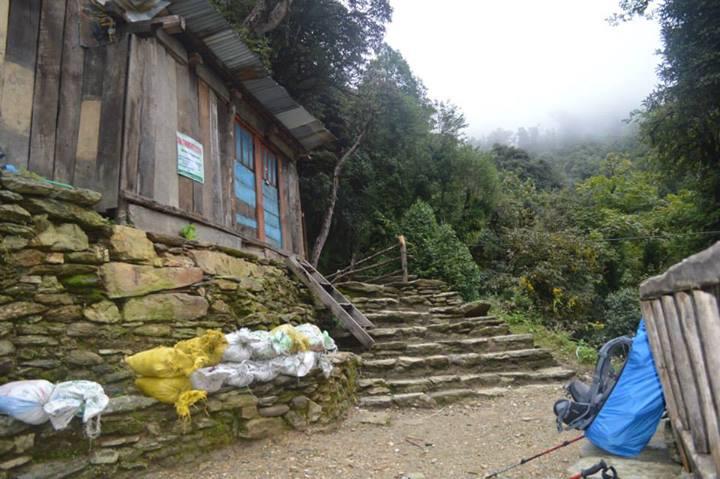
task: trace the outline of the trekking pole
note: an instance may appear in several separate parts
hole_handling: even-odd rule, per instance
[[[593,475],[599,472],[602,472],[602,479],[619,479],[616,471],[614,467],[607,465],[603,459],[600,462],[589,468],[585,469],[578,473],[570,477],[570,479],[583,479],[588,478]]]
[[[500,473],[501,474],[532,461],[540,457],[544,456],[562,448],[566,447],[585,438],[584,434],[573,439],[565,441],[558,445],[537,454],[528,458],[522,459],[519,462],[501,469],[490,474],[485,476],[484,479],[489,479],[498,477]]]

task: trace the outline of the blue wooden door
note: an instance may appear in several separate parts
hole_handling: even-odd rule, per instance
[[[262,154],[263,166],[263,199],[264,221],[266,241],[271,244],[277,247],[282,247],[282,229],[280,215],[280,206],[278,184],[278,157],[266,148],[263,148]]]
[[[235,222],[244,229],[252,230],[250,233],[257,237],[257,229],[256,204],[257,206],[254,160],[254,148],[252,134],[237,124],[235,126],[235,144],[236,156],[234,166]]]

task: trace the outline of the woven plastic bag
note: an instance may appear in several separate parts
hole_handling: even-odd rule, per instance
[[[145,377],[136,379],[135,384],[138,389],[146,395],[156,399],[161,402],[168,404],[174,404],[179,418],[189,418],[190,414],[190,407],[196,403],[207,398],[207,392],[199,390],[194,390],[190,378],[184,377],[166,378],[157,378]]]
[[[272,330],[270,334],[273,347],[277,355],[286,355],[308,351],[309,347],[309,339],[303,334],[299,332],[296,328],[289,324],[285,324],[277,327]]]
[[[205,368],[201,368],[193,372],[190,377],[191,383],[193,389],[205,391],[209,393],[214,393],[221,389],[230,376],[234,375],[234,369],[221,363],[220,365]]]
[[[228,342],[222,332],[217,330],[210,330],[203,335],[198,337],[176,343],[175,349],[184,353],[192,357],[196,369],[202,367],[206,367],[216,365],[222,360],[224,352],[228,345]]]
[[[223,357],[223,362],[241,362],[248,359],[271,359],[277,355],[272,344],[270,333],[262,330],[252,331],[247,328],[243,328],[235,332],[225,336],[229,344]],[[249,354],[249,357],[245,357]]]
[[[5,414],[25,423],[36,425],[41,424],[48,421],[49,417],[42,407],[49,400],[55,386],[51,383],[45,380],[26,380],[24,381],[17,381],[8,383],[0,387],[0,414]]]
[[[129,367],[139,376],[159,378],[168,378],[189,375],[193,370],[197,369],[195,361],[192,356],[176,348],[166,347],[157,347],[152,349],[140,352],[131,356],[124,358]]]
[[[43,407],[44,411],[48,415],[53,426],[56,430],[63,429],[69,424],[73,417],[77,416],[81,417],[83,422],[86,426],[86,433],[88,437],[93,438],[100,435],[100,416],[109,403],[109,399],[101,385],[95,382],[83,380],[62,382],[56,385],[49,399]]]
[[[294,327],[298,332],[305,335],[308,340],[308,346],[310,351],[319,352],[325,352],[338,350],[334,340],[329,335],[327,331],[321,331],[316,325],[307,323]]]

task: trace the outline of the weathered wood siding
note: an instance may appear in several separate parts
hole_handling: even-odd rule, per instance
[[[130,196],[137,195],[162,205],[188,212],[218,226],[266,241],[262,215],[258,214],[258,226],[254,231],[238,223],[236,215],[242,206],[234,196],[234,165],[236,158],[235,123],[239,121],[251,130],[255,144],[257,193],[263,191],[261,152],[268,145],[281,155],[282,161],[279,198],[283,233],[283,249],[302,254],[302,230],[295,230],[301,223],[298,184],[293,151],[272,132],[272,125],[244,100],[230,95],[222,80],[204,65],[190,65],[188,53],[179,42],[169,45],[167,39],[133,36],[130,43],[125,121],[125,142],[127,146],[124,150],[122,188]],[[204,169],[204,183],[177,175],[176,131],[191,137],[203,145]],[[257,197],[256,208],[262,213],[263,200],[261,192]]]
[[[88,48],[81,45],[83,9],[89,0],[0,0],[0,147],[7,156],[7,162],[54,180],[101,191],[104,197],[98,209],[107,210],[120,207],[127,211],[121,198],[135,195],[190,214],[228,230],[247,236],[248,232],[236,222],[237,203],[234,199],[233,168],[235,157],[235,123],[238,119],[252,130],[255,140],[272,148],[280,158],[279,197],[284,249],[302,254],[302,224],[294,150],[279,134],[269,116],[262,114],[254,103],[229,90],[228,86],[209,66],[190,62],[190,56],[181,39],[161,30],[145,35],[125,35],[110,45]],[[204,183],[177,175],[177,131],[202,143],[204,151]],[[264,240],[261,224],[256,233]]]
[[[665,274],[648,280],[641,285],[641,305],[654,358],[664,390],[668,412],[681,443],[683,456],[699,478],[716,478],[720,472],[720,372],[720,312],[718,308],[720,287],[720,243],[716,243],[713,247],[689,258],[669,269]]]
[[[99,208],[104,210],[117,207],[119,170],[122,143],[123,103],[125,92],[128,41],[127,37],[107,47],[85,48],[80,45],[80,12],[86,0],[0,0],[0,146],[7,156],[7,162],[55,180],[100,190],[104,196]]]

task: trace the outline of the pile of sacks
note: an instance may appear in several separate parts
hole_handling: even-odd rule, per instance
[[[144,394],[167,404],[174,404],[178,415],[182,418],[190,418],[190,407],[199,401],[204,400],[207,395],[206,391],[194,388],[190,380],[191,374],[196,370],[220,363],[228,343],[222,332],[213,330],[201,336],[176,343],[174,347],[158,347],[135,354],[124,359],[137,376],[135,383],[136,387]]]
[[[7,383],[0,387],[0,414],[5,414],[25,423],[35,425],[43,424],[49,420],[54,428],[58,430],[66,428],[74,416],[82,418],[87,436],[92,439],[100,436],[100,415],[110,402],[101,385],[91,381],[82,380],[62,382],[56,385],[46,380],[23,380]]]
[[[191,374],[190,379],[194,388],[208,392],[214,392],[226,385],[240,388],[249,386],[254,382],[268,382],[281,374],[296,377],[304,377],[317,366],[321,368],[327,378],[333,367],[323,353],[335,351],[337,347],[331,337],[314,325],[307,323],[295,327],[288,324],[280,326],[270,331],[254,331],[244,328],[225,336],[228,346],[225,350],[220,364],[210,367],[199,368]]]

